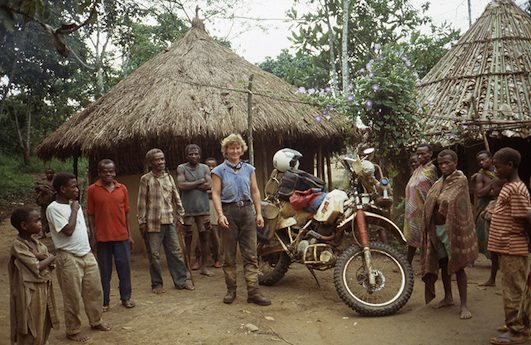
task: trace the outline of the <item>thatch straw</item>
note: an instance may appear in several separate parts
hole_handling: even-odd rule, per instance
[[[437,129],[431,133],[434,141],[448,142],[449,137],[444,134],[460,128],[461,134],[455,140],[463,140],[466,135],[473,139],[479,137],[481,130],[487,131],[489,135],[519,136],[525,138],[531,136],[531,74],[531,17],[523,11],[511,0],[492,0],[482,15],[461,38],[458,42],[432,69],[423,79],[419,91],[419,100],[427,106],[426,128]]]
[[[341,130],[334,123],[327,121],[318,122],[313,118],[320,110],[301,102],[295,92],[295,88],[279,78],[262,70],[216,42],[196,23],[185,35],[167,50],[159,54],[144,64],[110,90],[107,94],[71,118],[45,139],[36,149],[38,156],[44,159],[55,157],[64,158],[76,155],[100,156],[104,153],[120,153],[122,168],[132,172],[142,167],[143,153],[151,147],[173,148],[180,157],[185,144],[195,142],[203,146],[219,147],[219,141],[231,132],[245,133],[247,126],[247,95],[244,91],[249,75],[254,74],[253,91],[253,127],[255,140],[260,144],[287,142],[311,145],[323,144],[329,153],[341,146]]]

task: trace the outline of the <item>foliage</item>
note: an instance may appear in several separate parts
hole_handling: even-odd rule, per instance
[[[348,54],[350,66],[350,74],[354,75],[357,70],[361,68],[370,52],[370,47],[375,43],[385,44],[405,39],[413,29],[427,22],[428,18],[424,17],[421,13],[410,6],[406,0],[393,0],[387,1],[377,0],[353,1],[349,14],[348,47]],[[336,25],[329,25],[336,43],[342,41],[343,15],[342,0],[297,0],[288,15],[297,22],[296,30],[292,32],[292,40],[296,48],[300,51],[319,58],[326,64],[329,58],[328,20]],[[303,2],[317,10],[300,15],[295,9],[296,4]],[[335,43],[333,48],[335,57],[341,56],[340,45]],[[340,61],[336,59],[336,69],[340,70]]]
[[[352,2],[349,14],[347,55],[350,67],[349,74],[354,76],[358,70],[363,67],[371,53],[370,49],[375,44],[385,45],[398,42],[409,42],[410,47],[407,51],[413,64],[421,77],[443,56],[449,47],[459,36],[459,32],[454,30],[448,25],[444,24],[438,27],[433,25],[430,18],[424,14],[430,4],[423,4],[420,10],[414,8],[405,0],[367,0]],[[318,74],[320,80],[304,86],[320,86],[330,84],[330,74],[334,68],[330,65],[329,22],[332,31],[334,64],[335,70],[340,71],[341,63],[341,47],[339,43],[342,39],[343,15],[342,0],[297,0],[288,14],[290,18],[297,21],[295,29],[292,33],[292,40],[297,51],[297,55],[309,56],[316,66],[323,66],[329,73]],[[316,10],[301,14],[294,9],[298,3],[305,3]],[[420,27],[424,25],[430,25],[431,31],[426,34],[420,34]]]
[[[150,10],[151,14],[155,17],[156,23],[153,25],[146,24],[139,22],[133,22],[129,23],[131,30],[127,38],[123,36],[120,40],[120,44],[127,58],[122,69],[127,73],[137,68],[157,54],[168,47],[188,30],[188,25],[182,20],[171,13],[165,12],[155,12],[155,10]]]
[[[22,16],[25,23],[32,21],[42,25],[48,23],[53,14],[52,7],[57,5],[57,3],[40,0],[4,0],[0,6],[0,16],[4,28],[12,31],[18,21],[17,16]],[[85,0],[77,3],[76,6],[76,12],[80,15],[90,16],[91,13],[99,1]],[[66,3],[70,1],[65,0]]]
[[[315,116],[317,122],[331,120],[334,114],[347,117],[354,124],[366,127],[368,136],[366,144],[376,147],[380,156],[390,162],[395,161],[406,145],[417,139],[420,131],[418,125],[418,116],[422,109],[416,102],[417,85],[421,82],[406,54],[404,45],[398,44],[389,44],[382,49],[378,44],[371,51],[372,57],[364,67],[357,72],[357,77],[353,81],[353,93],[336,96],[332,95],[330,88],[318,89],[299,87],[298,92],[304,94],[307,100],[321,109],[320,113]]]
[[[323,66],[321,61],[310,55],[302,53],[291,55],[287,49],[283,49],[279,55],[274,59],[270,57],[266,57],[266,60],[257,65],[262,69],[273,74],[298,87],[310,85],[324,87],[328,84],[322,82],[327,80],[329,74],[326,66]]]
[[[32,193],[35,182],[34,174],[38,174],[42,175],[46,169],[51,168],[58,172],[62,171],[71,172],[73,164],[71,160],[64,161],[54,160],[47,162],[33,158],[31,165],[25,165],[21,159],[13,156],[0,154],[0,205],[21,195]],[[82,159],[78,161],[79,173],[87,170],[88,162]]]
[[[9,198],[12,198],[19,194],[31,192],[34,183],[34,179],[30,175],[22,174],[20,170],[21,160],[5,156],[0,154],[0,201],[4,201]]]
[[[4,38],[0,43],[0,78],[4,81],[0,85],[0,129],[0,140],[3,152],[18,152],[22,143],[17,134],[19,130],[24,129],[24,136],[29,134],[31,143],[37,143],[45,135],[54,129],[76,110],[88,103],[91,89],[86,85],[89,78],[76,60],[70,60],[59,58],[54,48],[50,43],[51,37],[43,32],[36,23],[32,22],[25,24],[20,19],[11,32],[0,26],[0,32]],[[86,48],[75,33],[71,37],[73,45],[77,47],[80,52],[84,52]],[[29,151],[30,145],[23,150]]]
[[[453,29],[446,23],[438,27],[434,25],[430,25],[430,32],[427,34],[422,34],[419,29],[413,30],[407,42],[409,44],[403,44],[403,48],[407,54],[410,60],[412,65],[419,75],[421,79],[425,76],[440,59],[445,55],[452,43],[456,42],[460,36],[460,31]]]
[[[159,0],[154,2],[152,6],[143,13],[142,17],[144,20],[140,21],[130,18],[126,23],[129,30],[123,31],[117,43],[120,47],[125,58],[122,68],[122,74],[127,75],[157,54],[166,49],[188,31],[190,27],[190,19],[185,9],[193,3],[190,1],[185,1],[177,2],[169,0]],[[205,16],[210,16],[225,13],[238,4],[241,0],[225,0],[220,2],[207,1],[204,5],[205,9]],[[230,49],[230,42],[222,38],[214,38],[217,42]],[[153,22],[153,24],[145,24]]]
[[[4,0],[0,6],[0,17],[3,28],[9,31],[14,31],[16,26],[22,20],[24,24],[33,23],[40,25],[44,32],[48,34],[52,41],[55,48],[59,54],[66,58],[70,54],[70,49],[65,42],[64,37],[73,33],[95,20],[97,13],[97,7],[100,0],[84,0],[79,3],[66,0],[45,1],[41,0]],[[75,18],[67,23],[61,22],[57,15],[58,9],[75,7]]]
[[[419,130],[417,114],[421,108],[417,104],[416,98],[417,85],[420,81],[417,73],[412,68],[411,62],[400,45],[390,44],[381,49],[375,45],[374,56],[359,73],[355,81],[354,102],[358,111],[349,115],[358,116],[361,120],[370,130],[370,140],[378,149],[381,155],[390,159],[396,156],[401,149],[413,141]]]

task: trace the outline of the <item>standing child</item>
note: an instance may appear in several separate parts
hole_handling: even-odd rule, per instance
[[[24,344],[43,345],[47,343],[51,328],[58,328],[59,324],[56,309],[52,282],[51,271],[55,256],[48,253],[47,247],[31,236],[41,232],[42,228],[39,212],[27,207],[15,209],[11,216],[11,224],[18,230],[18,234],[11,249],[11,256],[8,267],[9,271],[10,291],[11,343]]]
[[[526,186],[519,178],[518,169],[521,159],[519,152],[510,148],[501,148],[494,156],[497,177],[507,179],[507,183],[503,187],[498,197],[492,216],[488,244],[488,250],[498,254],[502,277],[503,299],[505,314],[505,321],[508,331],[490,340],[491,344],[519,344],[525,342],[524,331],[525,327],[523,319],[519,313],[519,307],[523,296],[527,278],[528,260],[528,240],[525,232],[524,225],[528,210],[531,206],[530,196]]]
[[[68,339],[78,342],[85,342],[89,340],[88,336],[81,334],[81,305],[82,303],[91,327],[95,330],[106,331],[111,329],[110,325],[102,322],[102,290],[98,265],[90,247],[87,228],[81,207],[78,201],[79,191],[76,177],[68,173],[59,173],[54,177],[53,186],[57,193],[56,200],[48,206],[46,213],[49,222],[52,239],[57,252],[57,276],[63,297],[66,333]]]

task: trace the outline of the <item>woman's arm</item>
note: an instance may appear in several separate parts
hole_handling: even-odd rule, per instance
[[[264,221],[262,216],[261,207],[261,196],[257,184],[255,171],[251,175],[251,194],[255,209],[256,213],[256,221],[257,225],[260,229],[264,227]]]
[[[220,177],[212,173],[212,201],[216,212],[218,216],[218,223],[223,229],[228,229],[229,225],[228,221],[226,217],[223,213],[222,205],[221,200],[221,196],[222,182]]]

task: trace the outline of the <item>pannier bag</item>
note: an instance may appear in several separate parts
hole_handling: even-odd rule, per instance
[[[316,188],[321,190],[325,190],[325,182],[322,180],[302,170],[298,170],[290,169],[285,172],[280,183],[278,190],[278,198],[285,201],[289,201],[290,196],[294,193],[295,190],[301,191],[305,191],[309,189]]]
[[[313,203],[316,198],[322,194],[321,189],[316,188],[312,188],[305,191],[300,191],[296,190],[289,199],[291,204],[295,210],[299,210],[304,209],[308,207]]]

